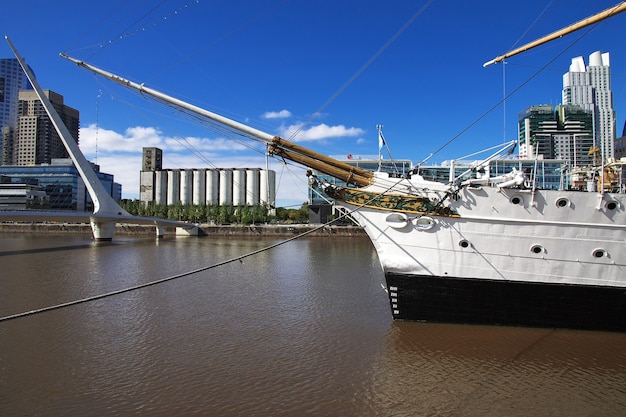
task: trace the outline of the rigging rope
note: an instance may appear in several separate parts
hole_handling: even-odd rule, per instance
[[[540,68],[526,80],[481,115],[475,120],[446,142],[426,158],[415,165],[419,167],[432,157],[444,149],[477,124],[483,119],[505,102],[545,70],[553,63],[587,35],[592,30],[597,26],[597,24],[592,26],[578,38],[556,55],[549,61],[545,65]]]
[[[310,116],[310,118],[303,123],[290,135],[289,140],[291,140],[295,137],[309,124],[310,124],[315,117],[323,112],[325,108],[329,105],[363,72],[413,23],[427,8],[433,0],[429,0],[426,4],[419,9],[387,42],[354,73],[327,101],[323,103],[321,107]]]
[[[184,5],[166,15],[161,17],[154,21],[131,31],[131,29],[152,14],[164,4],[170,0],[163,0],[153,7],[142,16],[131,23],[118,34],[106,42],[95,45],[91,45],[82,49],[86,49],[94,47],[99,47],[94,53],[89,56],[89,59],[94,56],[113,43],[121,39],[133,36],[140,32],[145,32],[148,28],[157,26],[160,22],[165,21],[183,11],[194,3],[199,3],[199,0],[191,0]],[[119,8],[128,6],[124,0],[118,7]],[[94,25],[92,29],[105,20],[104,18],[98,24]],[[113,10],[107,18],[115,13]]]

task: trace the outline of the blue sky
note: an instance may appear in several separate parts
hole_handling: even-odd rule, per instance
[[[306,122],[296,141],[321,153],[332,155],[377,155],[378,149],[376,125],[381,123],[393,157],[418,162],[461,133],[465,132],[429,160],[434,163],[460,157],[517,137],[517,114],[532,104],[560,104],[563,73],[567,72],[572,58],[599,50],[611,53],[612,85],[618,135],[622,133],[626,112],[626,47],[624,40],[625,12],[590,30],[583,30],[509,60],[507,64],[483,68],[483,63],[509,50],[616,4],[615,0],[528,0],[524,2],[439,0],[344,1],[318,0],[120,0],[100,1],[56,0],[24,0],[3,5],[0,26],[35,72],[42,87],[63,94],[66,104],[81,111],[81,150],[123,185],[124,198],[137,198],[142,146],[158,146],[164,150],[164,168],[241,167],[265,167],[265,156],[229,136],[182,116],[94,75],[59,57],[64,53],[273,134],[284,134]],[[278,172],[278,205],[300,204],[306,200],[306,182],[303,169],[272,162],[270,168]],[[483,115],[551,60],[551,64],[503,105]],[[13,57],[5,41],[0,46],[0,57]]]

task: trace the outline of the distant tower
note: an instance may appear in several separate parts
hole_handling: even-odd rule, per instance
[[[19,94],[18,123],[16,127],[13,145],[11,151],[11,165],[37,165],[45,163],[51,163],[52,159],[70,157],[38,97],[34,90],[21,90]],[[79,130],[79,111],[63,104],[63,96],[49,90],[44,90],[44,94],[49,98],[73,138],[78,142]]]
[[[156,183],[156,171],[162,171],[162,150],[155,147],[144,147],[142,151],[142,168],[140,174],[140,200],[146,204],[149,202],[155,201]]]
[[[12,153],[13,139],[17,123],[18,111],[18,95],[20,90],[33,90],[17,59],[13,58],[11,59],[0,59],[0,161],[0,165],[7,165],[12,163]],[[6,158],[5,155],[5,147],[6,149]]]
[[[158,171],[162,170],[162,150],[158,148],[154,147],[144,147],[143,150],[142,167],[142,171]]]
[[[569,72],[563,75],[563,87],[562,96],[563,104],[576,104],[593,113],[594,129],[594,145],[600,148],[603,158],[614,158],[614,141],[616,137],[615,114],[613,106],[610,78],[610,64],[609,53],[603,53],[596,51],[590,55],[588,67],[582,57],[573,58]]]

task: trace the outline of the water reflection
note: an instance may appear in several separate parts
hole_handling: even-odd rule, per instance
[[[380,386],[375,402],[384,406],[385,415],[442,415],[501,416],[554,415],[585,416],[589,415],[622,416],[626,407],[626,358],[624,354],[626,334],[611,333],[504,327],[476,326],[395,322],[391,329],[383,357],[377,370],[376,385]]]

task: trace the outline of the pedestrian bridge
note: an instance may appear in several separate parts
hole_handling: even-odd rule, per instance
[[[95,240],[112,240],[117,222],[118,223],[155,225],[157,238],[163,236],[165,227],[177,227],[177,234],[198,235],[198,229],[195,224],[155,218],[134,216],[120,207],[101,183],[94,169],[79,149],[78,145],[54,108],[52,104],[39,85],[31,71],[8,37],[4,36],[7,41],[39,98],[79,173],[94,204],[94,213],[84,212],[31,211],[0,211],[0,221],[52,221],[90,223]]]

